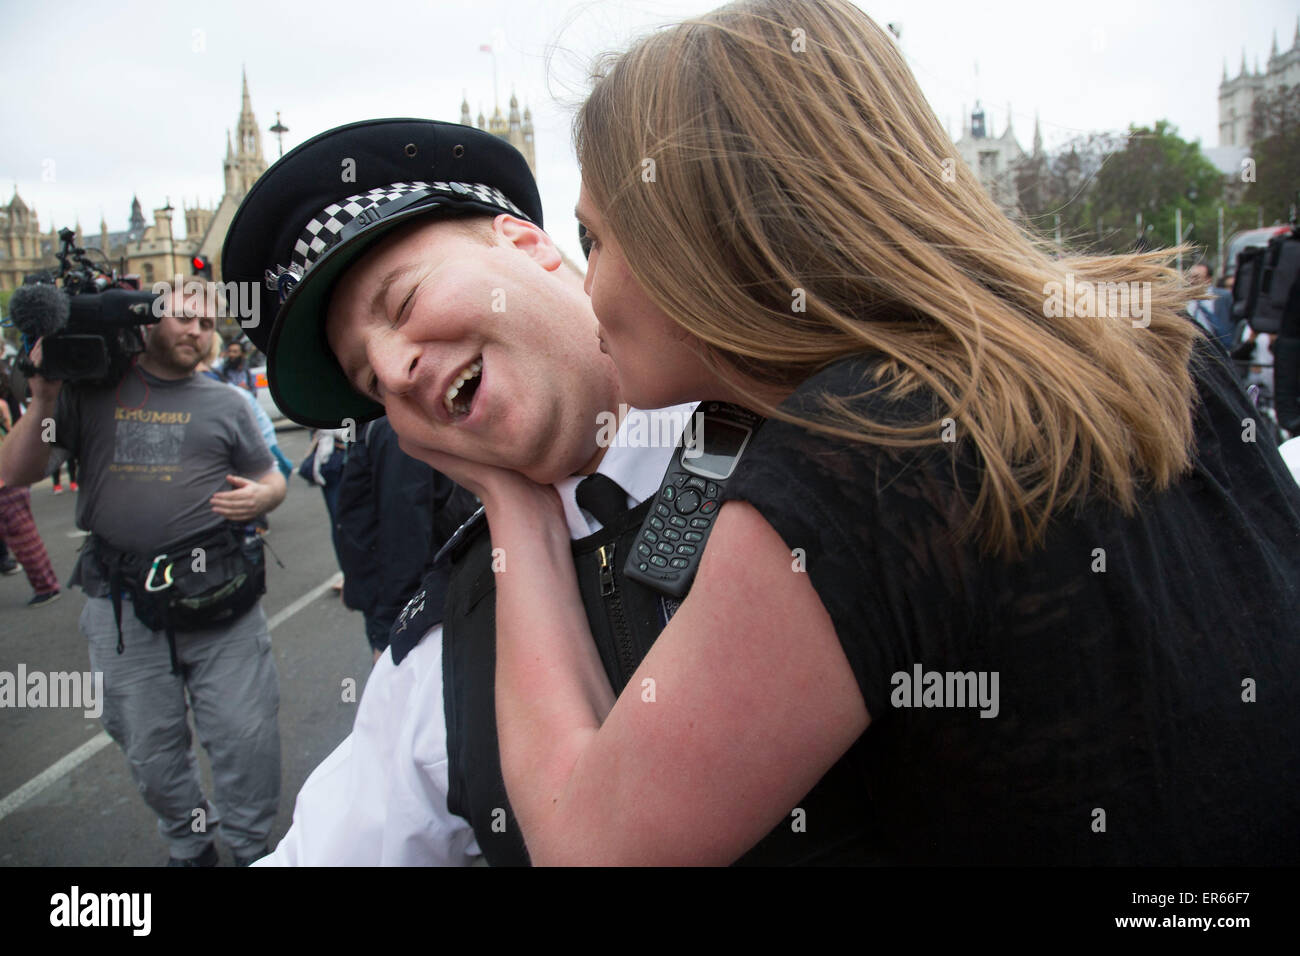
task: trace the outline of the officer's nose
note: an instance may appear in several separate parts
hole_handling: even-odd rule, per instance
[[[388,393],[401,394],[410,389],[418,380],[421,348],[401,333],[381,335],[377,341],[372,342],[369,350],[371,366],[384,391]]]

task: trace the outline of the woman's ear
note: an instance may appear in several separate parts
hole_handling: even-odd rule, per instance
[[[527,253],[547,271],[553,271],[562,264],[561,254],[546,232],[534,224],[507,214],[500,214],[493,220],[493,229],[498,238]]]

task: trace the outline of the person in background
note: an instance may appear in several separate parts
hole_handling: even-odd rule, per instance
[[[320,488],[326,505],[332,544],[341,570],[345,571],[339,549],[337,518],[337,508],[339,487],[348,454],[348,442],[353,436],[352,429],[346,428],[318,429],[313,432],[310,446],[303,461],[299,467],[299,474],[310,483]],[[334,591],[341,594],[344,588],[343,582],[336,582],[333,586]]]
[[[52,478],[53,484],[52,493],[58,495],[63,493],[61,478],[62,469],[66,464],[69,480],[69,491],[78,492],[77,475],[77,460],[73,457],[69,456],[55,464]]]
[[[245,540],[241,528],[282,502],[286,488],[242,398],[193,371],[208,353],[216,318],[204,314],[205,296],[184,297],[177,290],[157,323],[147,326],[145,347],[116,384],[102,385],[31,378],[32,400],[26,415],[0,449],[0,479],[19,486],[44,476],[51,450],[38,425],[53,419],[55,444],[77,455],[82,465],[76,524],[91,533],[69,581],[87,594],[79,624],[88,644],[90,668],[104,674],[103,728],[121,748],[142,797],[157,818],[158,831],[169,849],[168,867],[216,866],[219,857],[213,836],[219,831],[240,866],[264,855],[280,798],[279,684],[260,593],[249,593],[247,568],[223,560],[207,570],[221,574],[210,585],[239,595],[244,610],[186,630],[157,627],[146,594],[167,591],[153,586],[158,557],[193,541],[200,553]],[[206,798],[189,726],[191,716],[211,762],[214,800]],[[31,351],[34,365],[41,367],[40,342]]]
[[[10,363],[6,356],[0,360],[0,425],[6,434],[10,430],[15,416],[19,414],[16,403],[10,405]],[[15,558],[11,555],[2,535],[0,535],[0,575],[7,576],[19,573],[21,567]]]
[[[30,506],[30,489],[26,487],[7,487],[0,480],[0,575],[9,576],[25,570],[34,594],[27,603],[29,607],[41,607],[60,598],[61,590],[46,548],[37,530]],[[9,398],[11,392],[10,377],[4,369],[0,369],[0,427],[0,446],[14,427]]]
[[[245,390],[256,396],[256,385],[252,374],[245,361],[243,343],[239,339],[234,339],[227,344],[222,360],[215,369],[222,381]]]
[[[404,453],[386,417],[366,423],[349,449],[336,496],[337,555],[344,575],[343,601],[347,607],[363,612],[366,637],[376,660],[389,645],[389,632],[400,611],[423,582],[426,606],[440,619],[449,576],[447,567],[432,568],[433,559],[442,544],[478,508],[473,496],[434,469]]]
[[[283,476],[287,479],[292,469],[292,464],[279,446],[274,424],[257,400],[255,391],[250,391],[233,385],[246,400],[252,411],[260,433]],[[221,354],[220,340],[214,336],[207,360],[198,366],[197,371],[201,374],[216,381],[226,382],[219,373],[211,367]]]
[[[1188,269],[1188,281],[1195,288],[1206,286],[1209,299],[1195,299],[1188,302],[1187,312],[1194,322],[1215,339],[1226,349],[1231,349],[1233,342],[1234,324],[1232,316],[1232,297],[1230,289],[1213,286],[1213,276],[1207,263],[1201,260]]]

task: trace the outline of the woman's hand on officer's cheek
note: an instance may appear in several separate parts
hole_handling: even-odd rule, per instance
[[[490,522],[495,513],[520,511],[553,517],[564,523],[563,508],[553,486],[539,484],[518,472],[498,466],[484,464],[425,448],[419,448],[417,457],[475,495],[485,507]]]

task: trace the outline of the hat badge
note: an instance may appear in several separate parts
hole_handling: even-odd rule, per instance
[[[288,267],[277,265],[275,270],[265,270],[265,284],[269,290],[277,293],[279,302],[283,303],[303,276],[304,272],[301,266],[295,263]]]

